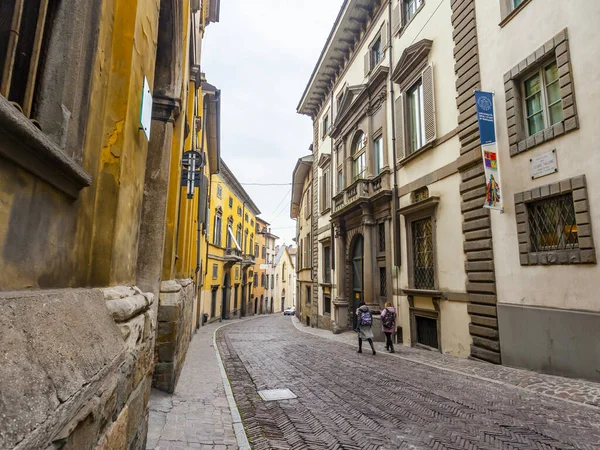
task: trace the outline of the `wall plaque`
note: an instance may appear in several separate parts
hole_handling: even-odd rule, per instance
[[[532,179],[538,178],[558,172],[557,160],[556,155],[556,149],[551,151],[542,153],[530,159],[530,171]]]

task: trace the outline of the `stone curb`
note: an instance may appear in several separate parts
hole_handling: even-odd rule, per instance
[[[225,324],[224,324],[215,329],[213,333],[213,345],[216,355],[222,380],[227,398],[232,418],[234,431],[236,436],[237,443],[239,450],[251,450],[251,448],[237,405],[235,401],[230,383],[226,373],[224,365],[217,345],[216,336],[217,332],[221,329],[228,326],[248,321],[266,316],[261,315]]]
[[[507,382],[492,379],[438,365],[425,362],[398,354],[394,354],[378,352],[377,354],[400,359],[413,363],[441,370],[487,382],[512,388],[551,399],[564,401],[574,405],[583,406],[598,411],[600,408],[597,406],[588,404],[553,395],[543,393],[539,392]],[[292,319],[292,323],[297,330],[311,335],[315,337],[345,344],[351,346],[356,345],[341,339],[336,339],[332,333],[330,336],[312,332],[311,329],[305,329],[304,325],[294,316]]]

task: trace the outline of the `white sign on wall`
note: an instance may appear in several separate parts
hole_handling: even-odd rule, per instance
[[[557,160],[556,155],[556,150],[551,151],[542,153],[531,158],[530,161],[530,170],[531,178],[534,179],[538,178],[558,172]]]
[[[140,117],[141,130],[142,129],[148,141],[150,138],[150,134],[152,115],[152,101],[153,103],[151,92],[148,81],[146,77],[144,77],[141,108]]]

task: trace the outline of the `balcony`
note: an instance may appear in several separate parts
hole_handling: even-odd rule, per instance
[[[225,265],[226,268],[230,267],[243,261],[242,254],[243,253],[239,250],[234,248],[227,248],[225,251],[224,261]]]
[[[386,196],[391,196],[391,182],[389,169],[385,169],[382,173],[375,177],[368,179],[359,178],[344,190],[333,197],[333,203],[332,218],[336,217],[349,210],[365,202],[371,202]]]
[[[251,266],[255,265],[255,256],[252,254],[245,254],[243,255],[242,266],[244,269]]]

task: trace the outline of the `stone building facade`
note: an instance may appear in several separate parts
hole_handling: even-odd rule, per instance
[[[421,346],[452,354],[555,373],[597,379],[597,369],[584,354],[597,354],[591,340],[583,336],[597,331],[598,309],[591,303],[595,264],[592,155],[577,158],[563,157],[555,171],[539,179],[529,172],[537,157],[553,160],[575,146],[587,155],[592,138],[583,125],[590,100],[599,89],[589,80],[579,82],[577,73],[595,73],[595,62],[575,56],[587,48],[579,33],[592,25],[584,15],[595,7],[589,2],[549,9],[540,1],[428,0],[345,0],[297,109],[313,119],[313,189],[326,193],[313,200],[311,216],[314,298],[321,302],[326,285],[321,277],[324,270],[333,275],[331,322],[319,321],[315,324],[338,333],[352,327],[355,304],[363,298],[376,313],[389,300],[398,308],[397,339],[408,345]],[[484,209],[487,192],[473,90],[494,91],[505,213]],[[544,16],[541,33],[525,34],[527,24],[535,23]],[[330,241],[333,259],[329,265],[323,259]]]
[[[160,347],[160,353],[175,358],[169,372],[173,384],[191,334],[192,302],[170,316],[164,308],[157,324],[164,254],[167,240],[167,200],[173,159],[179,166],[191,106],[197,99],[196,91],[187,89],[200,61],[189,46],[197,45],[207,24],[218,20],[218,1],[191,2],[184,0],[83,2],[67,0],[59,2],[2,2],[0,16],[13,18],[0,27],[0,278],[1,344],[7,360],[0,367],[3,400],[0,404],[0,447],[23,449],[141,449],[145,448],[148,398],[152,383],[158,330],[178,323],[172,348]],[[188,280],[169,287],[190,297]],[[143,97],[148,114],[141,117]],[[149,108],[149,92],[154,100]]]

